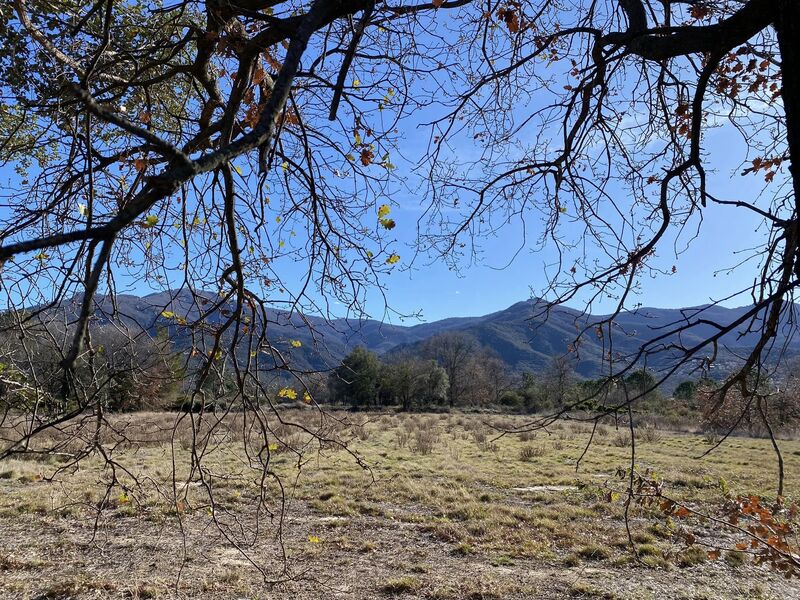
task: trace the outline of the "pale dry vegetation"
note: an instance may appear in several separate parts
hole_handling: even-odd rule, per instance
[[[108,492],[109,469],[93,458],[55,474],[65,459],[61,455],[8,460],[0,470],[0,592],[9,598],[174,598],[176,582],[185,597],[219,598],[384,597],[440,599],[483,598],[790,598],[795,588],[735,551],[711,562],[702,548],[688,548],[678,533],[681,524],[640,507],[631,508],[631,540],[624,527],[622,498],[608,492],[620,486],[614,472],[628,464],[630,438],[627,429],[602,424],[577,473],[574,467],[592,431],[582,423],[557,424],[554,431],[499,435],[522,424],[522,417],[487,418],[479,415],[355,414],[337,413],[323,419],[317,411],[287,411],[273,428],[271,468],[280,476],[287,504],[282,514],[281,489],[274,480],[258,480],[247,467],[258,449],[241,414],[216,420],[208,415],[205,471],[190,474],[191,429],[175,414],[154,413],[116,416],[103,441],[118,463],[119,486]],[[693,460],[709,447],[702,437],[642,427],[635,432],[639,465],[657,470],[673,495],[714,506],[724,490],[767,496],[773,492],[772,451],[768,440],[733,437],[707,459]],[[797,498],[800,442],[784,442],[789,499]],[[50,444],[75,433],[73,429],[51,434]],[[303,429],[324,432],[327,443],[312,439]],[[358,460],[334,440],[346,441]],[[264,577],[286,581],[265,587]],[[266,500],[256,514],[258,494]],[[214,491],[211,504],[205,486]]]

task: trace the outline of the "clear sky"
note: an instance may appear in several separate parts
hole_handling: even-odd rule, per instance
[[[411,268],[391,274],[387,279],[388,298],[392,308],[402,313],[421,311],[423,319],[429,321],[454,316],[476,316],[503,309],[514,303],[529,298],[545,285],[543,272],[555,259],[551,247],[538,251],[529,248],[517,255],[510,265],[506,266],[519,245],[519,230],[511,225],[499,238],[485,239],[482,264],[464,267],[458,274],[442,262],[425,255],[418,256]],[[666,267],[677,266],[675,274],[642,281],[641,292],[631,304],[668,308],[693,306],[724,298],[749,286],[755,274],[755,263],[747,264],[732,271],[728,269],[741,261],[748,249],[765,244],[765,225],[742,209],[709,204],[704,210],[701,233],[679,257],[670,243],[661,245],[656,262]],[[709,190],[722,200],[753,199],[762,191],[764,184],[762,176],[741,176],[741,163],[744,158],[744,147],[739,137],[728,128],[709,129],[704,146],[709,152]],[[423,208],[415,197],[400,197],[392,215],[397,222],[398,239],[407,245],[403,257],[411,256],[416,222]],[[749,303],[749,296],[743,295],[722,304],[729,306],[740,306]],[[531,247],[537,235],[538,223],[532,220],[528,235]],[[609,310],[614,304],[609,300],[596,306],[595,312]],[[378,298],[374,298],[371,310],[380,311],[383,302]]]
[[[395,270],[384,278],[385,293],[391,312],[385,311],[384,297],[375,291],[368,299],[367,308],[372,317],[399,321],[398,314],[419,313],[424,321],[438,320],[446,317],[480,315],[503,309],[516,302],[530,298],[545,285],[545,272],[556,262],[553,249],[534,250],[540,224],[534,220],[529,221],[528,238],[531,244],[509,262],[520,246],[520,227],[510,224],[498,237],[482,240],[482,260],[477,264],[464,265],[457,273],[433,256],[414,253],[417,222],[425,208],[425,200],[407,192],[394,195],[392,215],[398,226],[390,233],[397,238],[396,248],[402,260]],[[667,239],[659,249],[655,262],[668,270],[675,265],[675,274],[643,281],[640,294],[629,304],[671,308],[697,305],[723,298],[748,286],[754,277],[755,264],[746,265],[731,272],[724,270],[739,262],[744,255],[737,253],[763,244],[766,236],[764,224],[744,210],[710,205],[703,210],[703,224],[699,235],[679,257]],[[711,169],[708,188],[720,198],[751,200],[759,194],[763,185],[762,175],[742,177],[739,173],[741,162],[746,159],[745,149],[738,135],[729,127],[707,130],[703,148],[711,154],[707,164]],[[403,133],[403,144],[411,155],[427,143],[427,133],[409,124]],[[118,290],[143,295],[152,291],[142,279],[118,279]],[[0,168],[0,185],[14,177],[10,168]],[[611,300],[594,306],[594,312],[605,312],[613,306]],[[744,295],[724,303],[737,306],[748,303],[748,297]],[[397,161],[398,174],[403,177],[410,164]],[[289,279],[303,274],[299,272],[287,274]],[[303,263],[286,268],[302,269]],[[470,152],[474,148],[464,147],[463,152]]]
[[[397,239],[396,247],[402,258],[399,268],[383,279],[390,311],[386,311],[382,294],[372,293],[366,305],[371,317],[401,322],[398,314],[418,313],[423,321],[428,321],[457,316],[477,316],[504,309],[512,304],[529,298],[545,285],[544,271],[555,262],[552,248],[533,250],[539,223],[531,220],[528,235],[531,244],[508,263],[519,246],[521,237],[518,226],[508,226],[499,237],[482,240],[482,258],[478,264],[465,265],[457,273],[435,257],[423,254],[415,255],[414,245],[417,222],[425,207],[425,201],[410,193],[394,195],[392,215],[398,226],[391,232]],[[669,308],[698,305],[727,296],[746,287],[753,280],[753,265],[746,265],[731,272],[719,270],[736,264],[744,254],[736,253],[764,243],[764,225],[744,211],[731,207],[709,206],[703,211],[704,222],[699,236],[678,258],[669,243],[661,246],[656,260],[668,268],[674,264],[677,269],[675,274],[643,281],[640,293],[631,304]],[[710,189],[719,197],[729,199],[753,199],[761,190],[764,181],[758,176],[743,177],[738,173],[744,149],[735,134],[725,128],[708,131],[705,144],[711,155],[709,164],[716,170],[710,174]],[[118,280],[118,290],[143,295],[153,291],[141,280]],[[404,135],[410,147],[422,142],[423,133],[410,128]],[[723,304],[734,306],[746,304],[749,297],[741,296]],[[614,305],[609,301],[595,306],[595,312],[604,312]],[[3,169],[1,181],[9,181],[13,176],[9,169]],[[407,323],[418,322],[413,317]],[[409,168],[399,164],[398,169]]]

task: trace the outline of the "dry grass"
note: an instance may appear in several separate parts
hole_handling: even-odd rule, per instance
[[[191,429],[181,421],[174,437],[175,414],[142,414],[116,417],[135,443],[119,444],[113,456],[141,481],[139,487],[120,470],[121,484],[106,498],[104,484],[110,473],[96,458],[46,481],[60,466],[55,459],[7,461],[0,470],[0,598],[172,598],[179,575],[182,593],[191,598],[453,598],[655,598],[647,588],[676,598],[686,589],[713,590],[713,598],[745,598],[758,585],[767,598],[790,597],[788,584],[735,558],[710,563],[686,549],[666,521],[636,508],[631,513],[638,558],[632,558],[622,520],[622,501],[607,501],[603,487],[630,458],[629,439],[617,440],[627,432],[606,431],[596,437],[576,474],[575,465],[592,430],[578,423],[557,427],[551,437],[545,433],[497,437],[495,427],[512,430],[525,420],[510,416],[490,425],[479,415],[361,415],[353,426],[344,413],[323,420],[315,411],[291,411],[273,429],[269,470],[281,478],[284,493],[272,478],[262,478],[254,460],[260,447],[239,414],[202,425],[201,433],[208,443],[202,480],[190,461]],[[735,493],[770,495],[775,484],[769,441],[734,437],[704,461],[694,459],[708,448],[702,437],[641,429],[637,430],[639,465],[658,471],[673,495],[706,503],[720,499],[720,480]],[[797,499],[800,470],[800,442],[785,442],[788,499]],[[295,424],[347,441],[368,469],[334,443],[317,444]],[[288,575],[290,580],[266,591],[263,579],[279,579]],[[283,497],[287,516],[277,539]],[[111,432],[104,432],[106,444],[122,441]],[[173,496],[173,470],[180,484]]]

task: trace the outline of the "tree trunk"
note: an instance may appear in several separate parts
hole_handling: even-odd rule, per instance
[[[786,118],[786,128],[790,162],[789,169],[792,179],[793,190],[795,195],[796,218],[800,217],[800,153],[800,42],[800,3],[796,0],[777,0],[778,10],[774,25],[777,33],[781,57],[782,86],[781,95]]]

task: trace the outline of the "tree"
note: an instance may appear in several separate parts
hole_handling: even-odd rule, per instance
[[[181,369],[166,338],[155,339],[147,335],[136,336],[133,340],[127,333],[114,329],[103,329],[96,332],[94,336],[98,350],[94,367],[99,377],[106,379],[107,383],[104,387],[104,405],[108,410],[127,411],[163,408],[174,402],[173,396],[177,390]]]
[[[468,384],[467,379],[469,378],[467,367],[472,356],[477,350],[478,346],[474,338],[462,333],[445,332],[438,334],[426,341],[422,349],[422,354],[437,361],[445,370],[448,380],[448,390],[447,397],[450,408],[454,407],[461,399]]]
[[[434,361],[428,361],[422,366],[420,384],[417,392],[420,399],[427,405],[438,405],[446,401],[448,392],[450,388],[448,376],[447,372]]]
[[[403,411],[411,411],[415,401],[424,407],[440,403],[446,399],[449,384],[446,371],[433,360],[424,360],[409,358],[405,358],[385,366],[386,374],[386,387],[389,394],[399,400]]]
[[[688,380],[680,383],[675,389],[672,395],[677,399],[688,401],[691,401],[694,397],[697,384],[694,381]]]
[[[550,407],[562,407],[573,401],[575,394],[576,378],[570,357],[564,356],[556,356],[549,361],[548,366],[542,375],[542,390],[544,397],[543,401]]]
[[[342,361],[342,365],[332,373],[330,386],[332,400],[339,402],[348,403],[360,408],[370,407],[376,403],[379,387],[380,363],[375,355],[359,345]]]
[[[485,374],[486,379],[489,385],[489,401],[495,404],[499,404],[504,393],[511,390],[513,382],[512,378],[507,366],[499,357],[492,353],[487,351],[484,355],[475,361],[480,363]]]
[[[633,372],[624,379],[628,393],[636,397],[643,397],[648,396],[657,388],[658,382],[656,378],[650,370],[643,368]]]

